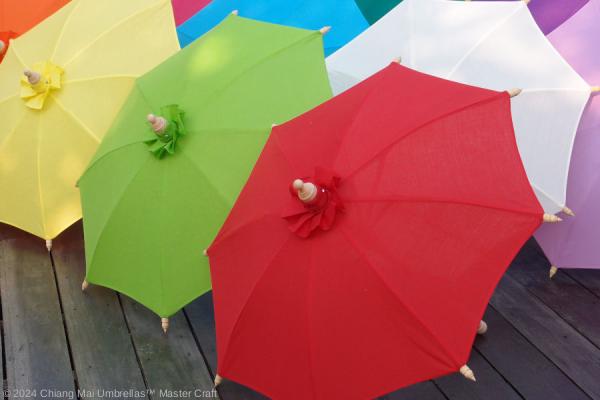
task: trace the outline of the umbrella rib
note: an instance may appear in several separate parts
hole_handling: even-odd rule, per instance
[[[36,163],[37,173],[37,178],[38,194],[39,198],[42,227],[45,236],[47,235],[46,218],[43,199],[41,180],[40,156],[41,152],[41,128],[40,130],[41,122],[41,117],[38,115],[37,136]],[[44,237],[44,239],[50,239],[52,238]]]
[[[491,102],[496,101],[500,98],[506,95],[506,92],[495,92],[491,91],[494,95],[489,98],[465,105],[436,116],[436,117],[410,130],[405,134],[384,147],[361,165],[357,166],[354,170],[348,173],[343,179],[347,179],[353,176],[377,159],[380,155],[389,150],[413,134],[424,128],[441,120],[453,114],[461,112],[470,108],[485,104]]]
[[[244,312],[250,299],[251,299],[255,292],[256,288],[262,279],[271,268],[275,259],[286,245],[290,242],[292,236],[288,236],[288,237],[282,244],[277,251],[274,252],[267,265],[260,275],[256,280],[253,285],[242,307],[235,320],[235,322],[232,326],[226,346],[224,348],[226,352],[223,358],[223,366],[220,367],[223,368],[227,365],[227,362],[230,357],[229,347],[231,343],[233,335]]]
[[[138,11],[117,22],[109,28],[108,28],[102,33],[95,37],[93,41],[84,46],[78,51],[67,61],[62,64],[64,69],[65,68],[78,57],[96,43],[102,38],[121,26],[133,19],[141,15],[154,9],[158,9],[166,5],[166,1],[163,0],[153,5]]]
[[[50,59],[53,59],[64,34],[65,30],[65,28],[70,21],[76,9],[80,6],[81,2],[81,1],[74,5],[69,14],[66,18],[62,26],[59,34],[57,37]]]
[[[527,8],[527,6],[524,2],[520,1],[521,4],[515,4],[516,6],[515,10],[500,21],[493,27],[474,44],[463,56],[446,76],[447,79],[451,79],[454,74],[470,55],[483,43],[500,27],[512,18],[516,14],[524,8]]]
[[[386,202],[395,202],[418,203],[441,203],[461,205],[483,208],[501,211],[535,216],[540,216],[537,212],[514,209],[473,202],[452,200],[453,199],[441,199],[422,197],[424,198],[396,197],[391,197],[387,198],[365,198],[347,199],[343,201],[346,203],[363,203]]]
[[[59,101],[57,97],[52,94],[50,94],[53,99],[54,99],[56,103],[63,111],[63,112],[84,129],[88,134],[95,142],[99,143],[102,141],[97,137],[95,136],[91,129],[71,112]]]
[[[83,78],[65,81],[61,83],[66,84],[75,84],[79,83],[99,80],[106,79],[119,79],[126,78],[135,79],[138,77],[134,75],[121,74],[123,75],[107,75],[95,77]]]
[[[350,245],[366,263],[377,278],[389,292],[396,301],[396,304],[410,315],[436,343],[443,354],[444,353],[448,358],[448,359],[455,363],[454,365],[445,364],[452,369],[458,368],[462,363],[455,360],[453,355],[448,352],[440,340],[433,332],[418,316],[414,311],[403,302],[380,274],[368,258],[365,253],[351,237],[347,231],[346,233],[345,228],[339,227],[340,231]],[[431,356],[444,363],[447,361],[440,358],[430,352],[426,352],[431,355]]]

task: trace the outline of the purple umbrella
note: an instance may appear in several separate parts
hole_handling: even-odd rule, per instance
[[[567,218],[560,224],[553,226],[543,226],[536,234],[536,238],[553,265],[549,275],[554,276],[558,268],[585,268],[600,269],[600,95],[596,92],[592,96],[583,117],[575,140],[568,182],[567,204],[576,212],[576,217]],[[559,8],[553,3],[586,3],[573,15],[552,31],[548,37],[562,55],[587,82],[593,85],[600,85],[600,53],[598,49],[598,39],[600,35],[600,0],[590,0],[586,2],[571,0],[567,2],[559,0],[534,2],[530,4],[538,3],[540,8]]]

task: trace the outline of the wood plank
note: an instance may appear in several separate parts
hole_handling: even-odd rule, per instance
[[[214,311],[212,296],[211,291],[197,299],[185,308],[185,312],[189,319],[196,339],[209,366],[213,378],[217,367],[216,338],[215,332]],[[246,387],[231,381],[225,380],[219,387],[218,391],[222,398],[226,400],[263,400],[268,398]]]
[[[148,309],[129,298],[119,294],[128,324],[143,371],[150,394],[153,399],[169,399],[175,397],[175,393],[191,393],[193,399],[194,393],[202,394],[203,398],[219,399],[219,397],[213,386],[213,382],[207,366],[197,346],[186,318],[181,311],[170,318],[169,332],[165,335],[162,331],[159,317]]]
[[[578,282],[579,284],[583,286],[591,292],[597,297],[600,298],[600,270],[578,269],[560,269],[558,273],[567,275]]]
[[[600,348],[600,299],[581,285],[567,274],[563,273],[556,274],[553,279],[548,278],[549,261],[541,254],[525,249],[509,270],[509,275],[523,286],[593,343]]]
[[[446,398],[443,394],[432,381],[427,381],[397,391],[379,398],[381,400],[445,400]]]
[[[491,301],[492,306],[524,336],[541,351],[589,396],[600,400],[600,350],[562,319],[553,311],[517,282],[511,276],[507,275],[501,281]]]
[[[81,283],[85,275],[85,262],[82,231],[81,224],[77,224],[55,240],[52,252],[68,335],[79,388],[82,393],[82,398],[89,399],[103,398],[103,391],[134,391],[136,398],[146,398],[146,388],[118,298],[114,291],[97,286],[90,286],[84,294],[81,290]]]
[[[65,393],[74,394],[75,390],[74,380],[52,264],[43,241],[28,235],[23,234],[0,241],[0,288],[2,295],[2,304],[4,328],[7,380],[7,386],[10,391],[21,390],[37,391],[36,397],[54,398],[53,393]]]
[[[458,373],[446,376],[435,380],[436,384],[446,396],[449,400],[521,400],[522,398],[484,358],[474,349],[471,354],[468,364],[476,376],[477,382],[473,382],[468,380]]]
[[[590,398],[583,392],[571,380],[524,337],[505,319],[495,310],[489,306],[484,318],[488,325],[488,332],[482,336],[478,336],[475,343],[475,347],[514,388],[525,398],[529,400],[585,400]]]

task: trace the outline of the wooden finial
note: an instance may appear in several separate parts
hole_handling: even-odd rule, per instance
[[[564,208],[563,206],[562,212],[567,215],[573,217],[575,216],[575,213],[569,208],[565,206]]]
[[[600,92],[600,86],[593,86],[592,88],[591,86],[591,91],[592,93],[596,93]]]
[[[238,16],[239,14],[239,10],[234,10],[230,13],[233,15]]]
[[[150,123],[154,132],[159,135],[162,135],[165,131],[167,126],[167,122],[165,118],[161,117],[158,117],[153,114],[148,114],[147,119]]]
[[[482,335],[486,333],[488,329],[488,326],[486,322],[482,320],[481,319],[479,326],[477,330],[477,334]]]
[[[2,53],[5,47],[5,45],[4,41],[0,40],[0,53]]]
[[[558,271],[558,268],[555,266],[551,266],[550,270],[549,271],[549,278],[551,279],[555,276]]]
[[[522,91],[522,89],[518,88],[514,88],[507,91],[509,94],[511,98],[512,98],[519,95]]]
[[[298,197],[301,201],[305,202],[309,202],[315,199],[317,195],[317,188],[314,184],[309,182],[305,182],[300,179],[296,179],[293,183],[293,187],[298,193]]]
[[[324,27],[323,27],[319,30],[321,34],[325,35],[326,33],[330,31],[331,27],[332,26],[326,26]]]
[[[82,283],[81,288],[82,292],[85,292],[88,287],[89,287],[89,283],[88,283],[87,279],[84,279]]]
[[[525,4],[530,4],[528,3],[532,0],[523,0]]]
[[[208,256],[207,249],[204,249],[203,251],[203,255],[206,256]]]
[[[273,128],[279,125],[275,123],[274,123],[270,126]]]
[[[47,250],[49,253],[52,250],[53,242],[50,238],[49,240],[46,240],[45,242]]]
[[[214,382],[215,387],[217,387],[222,383],[223,379],[218,373],[215,377]]]
[[[399,56],[395,58],[391,61],[398,64],[401,64],[402,60],[403,59]]]
[[[31,85],[35,85],[36,84],[40,81],[41,77],[40,73],[27,69],[24,71],[24,75],[27,77],[28,81]]]
[[[161,318],[161,324],[163,332],[166,334],[168,330],[169,326],[169,318]]]
[[[476,379],[474,374],[472,370],[466,365],[465,365],[461,367],[459,371],[464,377],[472,381],[476,382]]]
[[[555,223],[562,222],[562,219],[559,217],[555,215],[551,214],[544,214],[543,217],[543,221],[546,223]]]

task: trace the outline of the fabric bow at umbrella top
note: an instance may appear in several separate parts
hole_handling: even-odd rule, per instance
[[[26,32],[65,5],[70,0],[0,0],[0,63],[9,45],[10,40]]]
[[[0,113],[2,120],[0,127],[0,186],[3,190],[3,197],[0,203],[0,220],[48,240],[52,239],[81,217],[79,193],[75,186],[77,181],[134,84],[136,78],[179,50],[170,0],[102,0],[74,0],[31,30],[13,41],[0,68]]]
[[[337,50],[369,26],[354,0],[213,0],[210,4],[179,27],[178,32],[182,47],[187,45],[195,39],[210,30],[232,11],[237,10],[241,16],[268,22],[308,29],[319,29],[325,26],[331,26],[332,30],[325,37],[325,51],[327,55]]]
[[[561,211],[565,206],[567,178],[573,142],[579,121],[591,91],[590,87],[565,61],[541,32],[524,2],[472,2],[437,0],[405,0],[376,23],[339,51],[328,57],[328,67],[334,91],[339,92],[380,70],[392,59],[400,57],[403,64],[427,73],[465,83],[497,90],[520,88],[524,91],[513,102],[513,115],[518,145],[529,178],[546,212],[553,213]]]
[[[219,376],[239,382],[276,399],[370,399],[416,382],[467,369],[466,364],[480,319],[497,282],[516,253],[542,221],[542,209],[531,188],[518,153],[511,118],[509,94],[472,87],[426,75],[393,64],[371,78],[309,112],[274,129],[234,208],[209,250],[215,306]],[[298,229],[297,219],[290,219],[290,202],[295,203],[296,215],[330,214],[326,225],[310,223],[310,229]]]
[[[181,25],[196,13],[210,3],[210,0],[172,0],[172,3],[174,12],[175,22],[177,26]]]
[[[259,22],[232,15],[207,34],[138,80],[132,93],[80,181],[86,243],[87,281],[112,288],[130,296],[165,319],[211,288],[208,262],[202,252],[212,241],[243,186],[268,136],[272,124],[285,122],[331,97],[324,60],[322,33]]]
[[[553,265],[559,268],[591,268],[600,269],[600,248],[597,243],[600,232],[600,160],[598,156],[600,149],[600,93],[594,93],[585,111],[576,137],[568,185],[567,199],[569,205],[576,214],[576,217],[567,219],[559,226],[542,228],[536,234],[536,238]],[[600,90],[600,54],[598,50],[598,39],[600,35],[600,0],[591,0],[573,16],[551,33],[549,38],[556,48],[587,81],[591,85],[596,86],[596,90]]]

